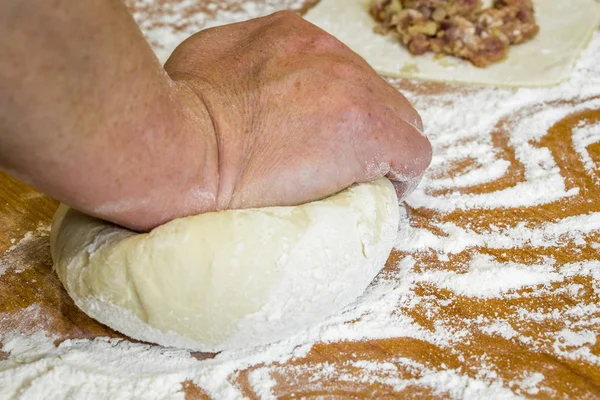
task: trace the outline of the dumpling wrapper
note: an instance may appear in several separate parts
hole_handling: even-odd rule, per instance
[[[454,57],[448,56],[436,58],[432,53],[420,56],[412,56],[395,36],[375,34],[373,30],[377,23],[368,12],[370,0],[322,0],[305,15],[305,19],[335,36],[365,59],[379,74],[387,76],[449,82],[469,83],[498,86],[521,87],[552,86],[568,79],[580,53],[589,41],[600,20],[600,3],[594,0],[534,0],[536,19],[541,31],[532,41],[519,45],[511,46],[507,59],[503,61],[484,68],[474,67],[470,62]]]

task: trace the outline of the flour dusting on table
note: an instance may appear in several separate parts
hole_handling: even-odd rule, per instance
[[[358,301],[319,325],[277,344],[204,358],[190,352],[114,339],[70,339],[56,345],[49,325],[43,331],[27,321],[39,322],[35,304],[21,311],[22,322],[1,337],[0,368],[0,398],[62,398],[66,392],[74,398],[184,398],[182,383],[187,380],[215,399],[237,399],[248,389],[267,400],[292,387],[303,393],[327,393],[333,383],[351,393],[367,388],[373,396],[413,388],[416,394],[457,398],[514,398],[557,394],[551,383],[556,373],[569,374],[569,361],[600,368],[599,328],[600,324],[600,209],[597,192],[599,161],[595,147],[600,140],[600,121],[587,121],[586,110],[600,108],[600,35],[598,31],[578,64],[572,79],[555,88],[519,90],[459,87],[422,94],[414,84],[392,80],[420,111],[434,149],[433,164],[419,188],[401,206],[402,215],[395,253],[388,266]],[[234,12],[215,6],[198,11],[191,0],[176,5],[166,2],[139,0],[132,2],[141,25],[163,61],[178,42],[198,29],[270,13],[279,8],[300,8],[301,1],[231,2]],[[13,256],[28,242],[47,234],[40,230],[0,256],[0,273],[9,274],[22,267]],[[395,349],[387,358],[376,357],[378,339]],[[545,357],[555,358],[565,365],[564,370],[544,366]],[[524,350],[539,363],[535,369],[518,357]],[[149,10],[165,8],[150,22]],[[557,300],[552,307],[542,299],[547,297]],[[0,323],[16,317],[0,314]],[[337,354],[333,359],[318,356],[329,352]],[[560,136],[571,131],[571,139]]]

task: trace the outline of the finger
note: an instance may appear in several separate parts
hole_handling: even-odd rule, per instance
[[[390,132],[389,143],[386,154],[390,161],[390,170],[387,176],[392,180],[406,182],[414,181],[418,182],[431,162],[432,152],[431,145],[428,139],[416,128],[404,120],[399,120],[395,129]]]
[[[421,178],[414,179],[407,181],[399,181],[393,180],[391,181],[394,187],[399,201],[403,200],[411,194],[416,188],[420,184]]]
[[[359,179],[363,181],[372,180],[386,175],[390,180],[401,183],[399,187],[402,193],[407,193],[415,188],[431,161],[431,146],[428,139],[416,128],[404,120],[398,117],[395,112],[386,107],[380,107],[378,111],[372,111],[371,123],[365,127],[359,140],[355,144],[355,152],[364,166],[363,174]]]
[[[390,84],[381,77],[377,75],[373,84],[373,86],[384,100],[384,101],[395,113],[398,117],[404,120],[415,128],[421,133],[423,132],[423,123],[420,116],[406,97]]]

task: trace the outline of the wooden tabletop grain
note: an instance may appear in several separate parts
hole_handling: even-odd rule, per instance
[[[329,398],[444,398],[449,395],[417,384],[398,389],[382,380],[338,379],[343,374],[360,377],[363,372],[346,361],[391,361],[404,377],[417,378],[419,374],[405,364],[393,362],[401,358],[413,360],[434,369],[459,369],[469,376],[476,377],[483,359],[493,366],[498,378],[507,383],[522,379],[524,371],[539,371],[545,376],[544,385],[552,391],[524,393],[515,389],[515,394],[539,398],[600,398],[600,366],[584,359],[559,357],[552,349],[552,342],[545,348],[533,348],[520,341],[490,334],[473,327],[469,341],[450,348],[409,337],[400,337],[363,341],[349,341],[317,344],[304,356],[281,364],[254,366],[229,377],[249,398],[258,398],[248,381],[249,374],[256,368],[265,368],[276,382],[272,392],[279,398],[322,396]],[[0,314],[0,333],[17,330],[30,333],[43,329],[58,338],[57,343],[70,338],[123,337],[91,319],[78,310],[64,290],[52,269],[48,243],[49,225],[58,203],[0,171]],[[465,328],[465,321],[478,318],[504,319],[518,328],[519,333],[542,343],[546,332],[559,330],[573,321],[566,320],[523,320],[515,313],[515,309],[544,312],[567,309],[576,305],[600,305],[598,282],[587,276],[573,276],[554,284],[557,290],[534,296],[531,288],[524,289],[509,298],[475,298],[464,296],[424,283],[416,289],[424,300],[422,306],[406,308],[399,303],[398,311],[410,316],[425,329],[434,329],[437,320],[443,320],[457,328]],[[587,109],[571,114],[549,129],[539,145],[548,148],[558,166],[568,188],[580,188],[577,195],[544,205],[529,207],[457,210],[449,213],[423,208],[409,209],[411,223],[437,233],[436,223],[450,222],[473,229],[485,229],[493,225],[511,224],[516,220],[535,225],[568,217],[600,212],[600,186],[583,166],[572,142],[573,128],[583,123],[600,123],[600,109]],[[516,249],[477,248],[479,254],[486,254],[501,262],[533,263],[541,257],[550,255],[559,263],[599,259],[598,246],[600,232],[596,231],[551,247],[528,246]],[[524,170],[508,140],[506,131],[501,124],[491,135],[499,157],[511,163],[507,173],[495,181],[461,189],[462,193],[491,193],[526,180]],[[433,253],[417,252],[411,254],[420,269],[434,268],[459,269],[473,256],[473,252],[465,251],[450,256],[448,260],[441,262]],[[465,89],[455,86],[392,80],[397,88],[427,95]],[[588,330],[595,331],[598,339],[588,347],[590,353],[600,358],[600,310],[581,318]],[[207,394],[187,380],[181,384],[188,398],[205,398]],[[390,274],[407,253],[394,251],[383,274]],[[332,379],[316,378],[311,369],[326,364],[332,368]],[[600,142],[586,148],[593,161],[600,166]],[[452,306],[428,311],[428,302],[444,301],[452,299]],[[576,283],[581,289],[577,297],[559,289]],[[470,160],[448,166],[448,175],[467,167]],[[566,104],[576,105],[581,99],[567,99]],[[194,354],[199,358],[212,357],[205,354]],[[144,18],[153,18],[150,11]]]

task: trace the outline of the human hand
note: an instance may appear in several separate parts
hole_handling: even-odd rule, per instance
[[[331,36],[292,13],[283,11],[260,19],[201,31],[178,46],[163,70],[126,7],[119,1],[25,2],[14,0],[0,3],[0,48],[7,54],[0,66],[0,168],[44,193],[80,211],[138,231],[146,231],[175,218],[223,209],[298,204],[322,198],[357,182],[366,182],[385,175],[393,180],[401,198],[415,186],[430,160],[430,143],[419,132],[422,126],[418,115],[402,95],[380,78],[363,60]]]
[[[405,196],[415,187],[431,159],[430,142],[419,132],[423,129],[420,117],[404,97],[374,72],[366,62],[336,39],[291,12],[279,12],[267,17],[201,31],[183,42],[173,53],[164,68],[177,85],[182,97],[190,109],[197,109],[197,118],[190,119],[191,123],[210,128],[210,132],[198,132],[199,135],[209,135],[212,151],[208,165],[214,165],[198,173],[212,175],[204,178],[201,211],[281,205],[295,205],[325,197],[358,182],[367,182],[386,175],[395,184],[399,197]]]

